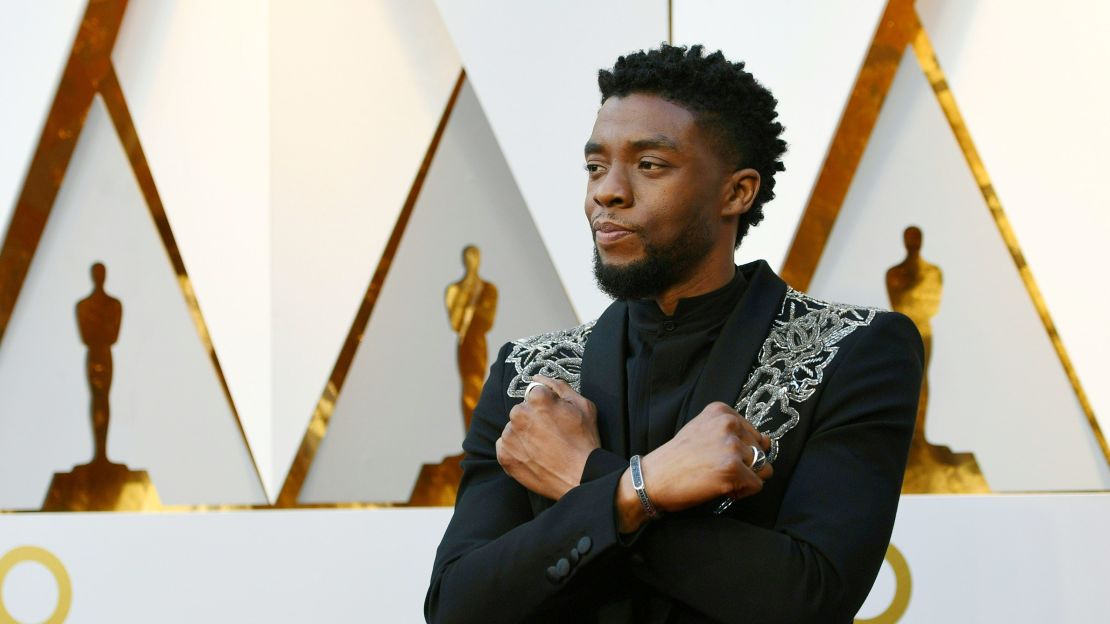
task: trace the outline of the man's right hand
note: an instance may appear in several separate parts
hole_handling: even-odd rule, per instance
[[[752,446],[757,446],[765,452],[769,452],[771,441],[767,435],[761,434],[729,405],[716,402],[708,405],[701,413],[682,428],[674,438],[642,458],[641,465],[646,490],[654,506],[662,512],[677,512],[726,495],[736,500],[757,493],[762,489],[764,481],[772,476],[773,470],[769,462],[757,473],[749,468],[753,460]],[[621,481],[616,498],[622,532],[634,531],[647,519],[632,486],[630,474],[627,470]]]

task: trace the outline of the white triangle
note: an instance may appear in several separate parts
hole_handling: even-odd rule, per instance
[[[108,448],[109,458],[148,471],[164,504],[261,503],[265,498],[256,471],[212,364],[202,344],[171,265],[121,145],[100,98],[95,99],[0,347],[0,396],[4,396],[0,426],[0,507],[39,507],[53,471],[65,471],[92,458],[89,388],[85,376],[85,348],[78,333],[74,305],[92,291],[89,267],[98,260],[107,266],[106,291],[123,303],[120,337],[113,348],[114,370]]]
[[[676,44],[703,44],[711,51],[719,49],[731,60],[744,60],[747,69],[778,98],[779,121],[786,127],[783,136],[789,147],[783,161],[787,170],[776,175],[775,199],[765,206],[765,220],[750,231],[737,254],[739,263],[764,257],[777,271],[785,258],[800,219],[824,163],[831,142],[887,2],[883,0],[869,0],[844,3],[826,2],[735,0],[676,0],[674,6],[674,32]]]
[[[592,127],[600,101],[596,79],[599,68],[611,67],[619,55],[638,49],[658,46],[667,37],[667,3],[663,0],[634,0],[547,2],[542,3],[499,0],[477,4],[460,0],[436,0],[510,168],[580,319],[594,318],[610,303],[607,297],[598,290],[592,279],[592,240],[583,211],[586,180],[581,152]]]
[[[924,0],[917,2],[917,10],[1026,259],[1105,436],[1110,437],[1110,365],[1110,323],[1105,322],[1110,293],[1096,276],[1110,264],[1110,202],[1106,200],[1107,146],[1110,142],[1110,92],[1104,79],[1091,79],[1105,74],[1110,52],[1110,3],[1073,0],[1053,6],[1051,19],[1046,19],[1044,7],[1035,3],[985,3]]]
[[[444,303],[444,289],[462,276],[461,252],[467,244],[477,245],[481,252],[480,276],[497,287],[499,296],[495,322],[487,338],[490,365],[502,344],[509,340],[576,324],[574,313],[473,91],[466,84],[462,90],[338,400],[329,427],[302,490],[301,502],[368,501],[407,501],[422,463],[439,463],[445,456],[459,454],[464,433],[460,399],[460,378],[456,357],[456,335],[451,329]]]
[[[270,3],[271,185],[272,367],[273,486],[283,481],[331,371],[460,72],[458,56],[431,0],[390,0],[386,2],[302,3]]]
[[[931,442],[974,453],[992,491],[1007,491],[1110,488],[1110,474],[1073,391],[937,101],[912,52],[905,55],[812,282],[811,293],[823,298],[888,307],[884,273],[905,258],[902,229],[915,224],[923,230],[922,256],[943,270],[944,288],[939,312],[932,322],[934,336],[926,435]]]
[[[136,130],[201,307],[227,382],[267,489],[271,491],[272,441],[271,376],[270,131],[267,28],[261,28],[269,14],[261,3],[130,3],[112,57]]]

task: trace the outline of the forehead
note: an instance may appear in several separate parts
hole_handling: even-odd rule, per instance
[[[624,97],[612,97],[605,101],[598,113],[590,139],[594,143],[616,147],[622,144],[653,136],[665,136],[682,145],[700,140],[696,114],[681,106],[656,95],[635,93]]]

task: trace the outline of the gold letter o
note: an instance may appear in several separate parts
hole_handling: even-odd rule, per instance
[[[44,624],[60,624],[65,621],[71,606],[72,590],[69,577],[63,565],[59,559],[47,550],[33,546],[21,546],[10,551],[0,558],[0,624],[20,624],[8,611],[3,602],[2,590],[5,578],[11,569],[19,563],[27,561],[38,563],[43,566],[52,574],[58,589],[58,598],[53,612]]]
[[[890,544],[887,551],[885,559],[891,566],[894,572],[896,581],[895,594],[890,604],[884,612],[873,618],[865,619],[854,619],[855,624],[893,624],[899,621],[906,611],[909,604],[912,586],[912,582],[909,567],[903,555],[894,545]]]

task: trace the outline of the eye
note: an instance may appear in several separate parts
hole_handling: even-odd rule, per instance
[[[638,165],[641,170],[650,171],[656,171],[665,168],[663,164],[657,162],[646,160],[641,160]]]
[[[585,163],[584,168],[588,173],[592,174],[599,173],[602,169],[602,165],[595,163]]]

